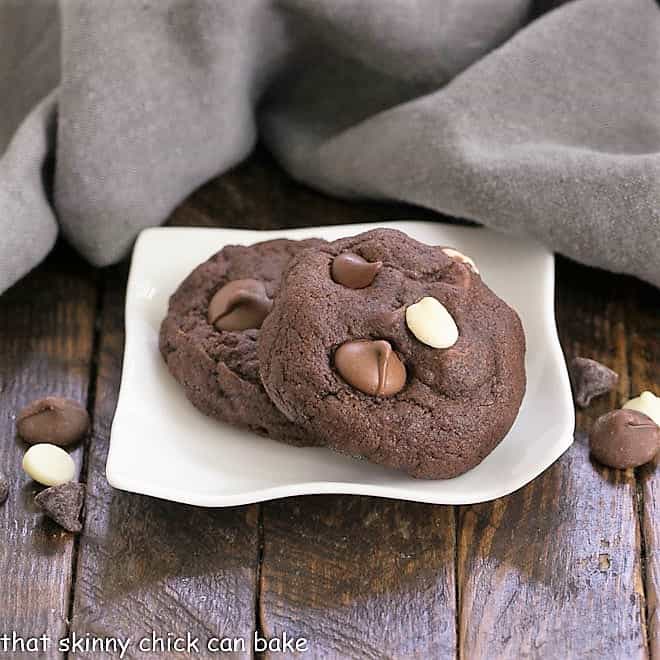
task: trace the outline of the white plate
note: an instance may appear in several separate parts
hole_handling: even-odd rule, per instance
[[[243,230],[196,228],[159,228],[144,230],[135,245],[126,299],[126,339],[121,388],[112,430],[107,467],[108,482],[116,488],[189,504],[212,507],[236,505],[300,494],[338,493],[363,494],[443,504],[475,503],[503,496],[521,487],[551,465],[573,443],[574,411],[568,377],[556,331],[554,315],[554,256],[536,243],[480,229],[425,222],[396,222],[379,225],[349,225],[264,232]],[[195,409],[165,367],[158,350],[158,334],[170,294],[194,267],[227,244],[247,244],[279,237],[298,239],[316,237],[332,240],[379,226],[397,227],[422,242],[454,246],[475,259],[486,283],[519,313],[527,336],[527,391],[516,423],[501,444],[477,467],[458,478],[434,481],[417,480],[393,470],[346,457],[322,448],[294,448],[209,419]]]

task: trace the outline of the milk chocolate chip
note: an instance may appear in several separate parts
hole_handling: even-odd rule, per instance
[[[268,297],[263,282],[252,279],[242,279],[230,282],[218,290],[212,298],[208,308],[208,321],[219,330],[226,330],[230,331],[260,328],[265,318],[271,310],[272,302]]]
[[[600,463],[614,468],[623,469],[636,467],[648,462],[660,451],[660,427],[644,414],[634,410],[621,409],[610,412],[598,418],[593,427],[589,438],[591,453]]]
[[[347,252],[339,255],[333,259],[331,270],[332,279],[339,284],[352,289],[360,289],[369,286],[373,281],[376,275],[383,265],[381,261],[369,262],[357,254]]]
[[[406,380],[406,372],[405,367],[388,342],[384,340],[354,340],[342,344],[336,351],[334,360],[336,368],[344,380],[357,389],[368,395],[377,396],[391,396],[397,393],[404,387]]]
[[[20,411],[17,417],[17,430],[20,437],[25,441],[31,444],[46,443],[61,446],[68,446],[80,441],[89,430],[89,416],[85,408],[74,400],[58,397],[47,397],[32,402]]]

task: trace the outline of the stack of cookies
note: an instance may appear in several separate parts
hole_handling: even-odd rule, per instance
[[[426,479],[454,478],[480,463],[506,435],[517,415],[525,391],[525,340],[519,316],[484,284],[472,259],[451,248],[425,245],[396,230],[378,229],[330,243],[319,239],[267,241],[250,246],[227,246],[193,271],[173,295],[160,332],[160,349],[169,369],[196,408],[210,416],[289,444],[324,446]]]

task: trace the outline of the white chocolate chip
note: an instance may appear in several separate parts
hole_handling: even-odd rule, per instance
[[[441,249],[446,255],[456,260],[468,265],[476,274],[479,274],[479,271],[473,259],[465,255],[457,250],[453,248],[446,247]]]
[[[29,448],[24,456],[22,465],[24,470],[34,481],[47,486],[56,486],[73,480],[75,473],[75,465],[68,453],[59,447],[51,444],[36,444]]]
[[[453,318],[443,304],[433,297],[425,297],[406,309],[406,322],[409,329],[419,341],[434,348],[447,348],[453,346],[457,341],[459,334],[457,326]]]
[[[656,424],[660,425],[660,397],[658,397],[649,391],[643,391],[641,395],[628,401],[623,407],[625,409],[631,409],[643,413],[653,420]]]

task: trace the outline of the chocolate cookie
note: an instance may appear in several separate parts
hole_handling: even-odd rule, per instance
[[[305,241],[273,240],[249,246],[227,246],[193,271],[183,282],[170,299],[169,309],[160,330],[160,351],[171,373],[182,385],[189,400],[205,414],[224,421],[294,445],[317,445],[307,431],[288,421],[269,399],[260,382],[257,355],[257,338],[262,321],[268,313],[278,289],[282,272],[291,257],[307,248],[321,246],[325,242],[315,239]]]
[[[292,260],[283,277],[280,292],[259,334],[258,352],[262,382],[271,399],[292,420],[336,450],[405,471],[419,478],[449,478],[462,474],[482,461],[505,436],[515,419],[525,391],[525,339],[519,316],[483,283],[473,261],[451,249],[424,245],[395,230],[379,229],[305,251]]]

